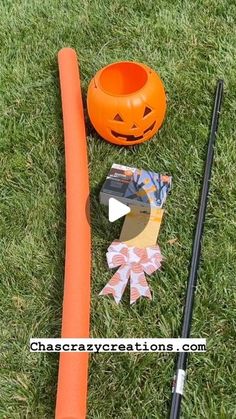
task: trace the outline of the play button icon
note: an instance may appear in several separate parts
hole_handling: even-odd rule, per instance
[[[118,200],[114,198],[109,198],[109,221],[112,222],[113,222],[126,215],[127,214],[131,211],[130,207],[124,204]]]

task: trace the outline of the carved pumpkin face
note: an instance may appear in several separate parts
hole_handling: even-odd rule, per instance
[[[128,146],[140,143],[146,141],[152,137],[160,127],[163,121],[166,109],[166,99],[163,85],[158,75],[146,65],[133,62],[121,62],[114,63],[100,70],[91,81],[89,87],[87,100],[89,117],[92,123],[99,134],[106,140],[115,144]]]

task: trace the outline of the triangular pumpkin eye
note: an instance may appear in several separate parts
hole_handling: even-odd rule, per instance
[[[144,117],[153,111],[152,110],[152,109],[146,106],[144,112],[143,117]]]
[[[122,121],[123,123],[123,120],[121,116],[117,113],[114,118],[114,120],[118,121]]]

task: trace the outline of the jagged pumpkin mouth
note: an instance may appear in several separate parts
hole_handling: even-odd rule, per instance
[[[138,136],[132,135],[127,135],[119,133],[113,130],[111,130],[111,134],[116,138],[118,138],[118,137],[128,141],[137,141],[142,139],[144,135],[145,134],[154,129],[156,122],[155,120],[148,128],[144,130],[143,135]]]

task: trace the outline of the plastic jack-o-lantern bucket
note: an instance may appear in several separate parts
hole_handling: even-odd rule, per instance
[[[139,63],[126,61],[113,63],[103,68],[95,74],[89,85],[88,91],[87,102],[89,116],[92,123],[97,132],[106,140],[112,143],[125,146],[141,143],[150,139],[158,130],[162,124],[165,115],[166,107],[166,97],[163,84],[158,74],[146,65]]]

